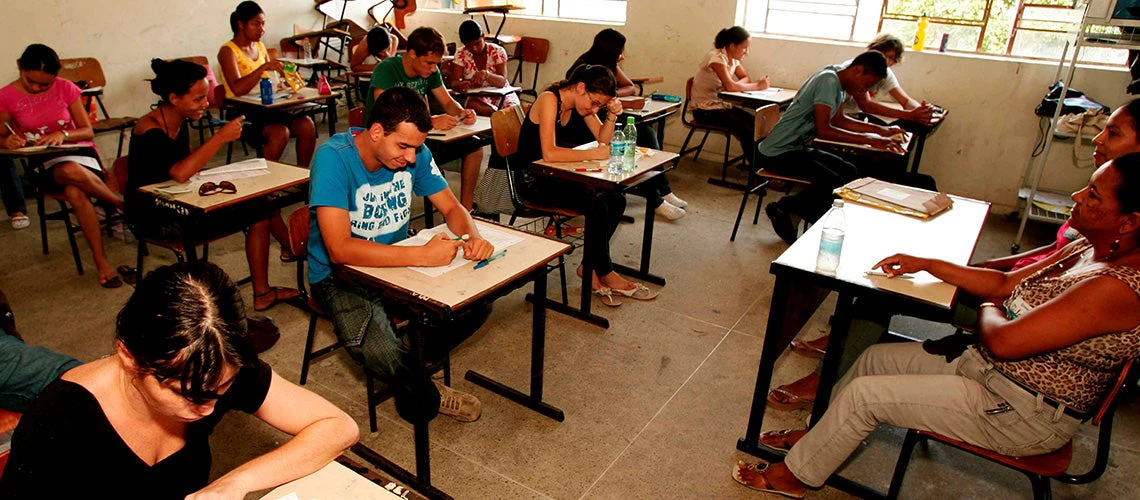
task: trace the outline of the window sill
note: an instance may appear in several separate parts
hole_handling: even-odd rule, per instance
[[[541,16],[518,14],[513,13],[508,15],[511,18],[546,21],[596,25],[603,26],[625,26],[627,22],[623,21],[619,22],[613,21],[583,19],[569,18],[564,18],[549,16]],[[432,9],[420,8],[416,12],[426,12],[467,16],[461,10],[443,9]]]

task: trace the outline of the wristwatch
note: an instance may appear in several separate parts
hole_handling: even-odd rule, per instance
[[[69,140],[70,136],[69,132],[65,129],[64,129],[62,130],[61,130],[64,135],[64,140],[65,142]]]
[[[987,307],[999,307],[996,303],[992,302],[984,302],[979,305],[979,311]]]

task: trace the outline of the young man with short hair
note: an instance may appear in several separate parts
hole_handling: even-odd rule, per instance
[[[463,422],[474,421],[480,415],[480,403],[475,397],[432,382],[414,363],[418,363],[392,325],[389,308],[379,291],[344,282],[332,274],[332,264],[381,267],[412,266],[436,266],[448,264],[461,248],[467,260],[482,260],[491,256],[494,249],[479,233],[469,213],[456,201],[424,143],[432,124],[423,100],[411,89],[395,87],[378,96],[367,130],[355,129],[332,137],[316,151],[310,182],[310,207],[312,219],[309,242],[308,275],[315,300],[331,315],[338,338],[344,343],[349,354],[393,388],[398,413],[409,422],[426,422],[441,412]],[[444,322],[415,325],[425,342],[424,356],[427,361],[439,360],[486,322],[490,306],[470,310]],[[421,246],[395,246],[407,237],[413,195],[426,196],[441,213],[452,233],[469,235],[468,241],[454,241],[442,235]]]
[[[467,125],[474,124],[476,115],[473,110],[464,108],[452,98],[444,84],[439,67],[446,50],[443,36],[435,28],[421,27],[413,31],[408,37],[406,54],[389,58],[377,64],[373,72],[365,106],[365,123],[369,123],[375,101],[384,91],[396,87],[408,87],[421,96],[426,107],[429,91],[444,109],[445,113],[431,117],[431,126],[437,130],[448,130],[456,126],[460,120]],[[473,207],[475,190],[483,155],[482,149],[485,142],[477,137],[449,142],[446,146],[446,154],[438,155],[440,163],[462,156],[460,202],[469,212]]]
[[[792,103],[783,114],[771,132],[758,147],[757,166],[778,174],[810,180],[813,184],[802,192],[769,203],[766,212],[777,234],[789,244],[797,240],[798,234],[790,218],[792,214],[813,222],[821,218],[831,204],[832,190],[858,177],[860,173],[856,166],[836,155],[809,146],[815,138],[828,140],[864,144],[898,153],[904,152],[899,143],[890,136],[904,132],[900,127],[884,127],[854,120],[841,113],[847,93],[865,93],[869,87],[883,79],[886,73],[887,63],[883,53],[868,51],[857,56],[845,69],[837,70],[825,68],[814,74],[802,85]]]

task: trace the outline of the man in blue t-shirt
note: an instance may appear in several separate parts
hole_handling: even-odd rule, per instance
[[[476,116],[473,110],[464,108],[453,98],[444,84],[439,68],[446,50],[444,37],[435,28],[419,27],[409,35],[405,54],[384,60],[374,68],[365,105],[366,124],[373,113],[374,101],[386,90],[398,87],[410,88],[420,95],[423,103],[427,107],[427,95],[432,95],[446,112],[431,117],[432,127],[437,130],[450,130],[461,121],[467,125],[475,124]],[[475,191],[483,156],[482,148],[487,144],[486,140],[475,137],[440,144],[433,143],[432,147],[442,163],[462,157],[460,192],[460,202],[469,211],[473,209]]]
[[[870,51],[858,55],[846,68],[837,70],[826,68],[812,75],[801,87],[789,108],[784,112],[771,132],[759,145],[758,166],[774,173],[810,180],[813,184],[803,191],[768,204],[766,211],[777,234],[790,244],[798,238],[797,231],[791,221],[791,213],[812,222],[821,218],[831,204],[832,190],[859,176],[859,170],[849,162],[833,154],[809,147],[814,138],[861,144],[900,153],[904,152],[892,135],[904,133],[900,127],[885,127],[857,121],[846,116],[841,111],[847,93],[862,93],[885,77],[888,63],[882,53]]]
[[[479,233],[468,212],[456,201],[424,143],[432,123],[421,98],[410,88],[392,88],[378,97],[369,127],[335,135],[316,151],[310,181],[310,207],[312,219],[309,241],[308,276],[315,300],[332,318],[336,332],[351,356],[393,388],[398,413],[409,422],[426,422],[441,412],[463,422],[475,421],[480,415],[480,403],[475,397],[432,382],[421,370],[413,370],[415,361],[402,339],[396,333],[380,291],[342,281],[331,273],[331,264],[381,267],[394,266],[438,266],[450,263],[461,247],[467,260],[482,260],[491,256],[494,248]],[[440,359],[484,324],[491,308],[476,307],[443,322],[416,325],[425,341],[425,360],[433,361]],[[451,232],[470,236],[467,241],[454,241],[442,235],[421,246],[393,246],[407,236],[413,196],[426,196],[442,214]]]

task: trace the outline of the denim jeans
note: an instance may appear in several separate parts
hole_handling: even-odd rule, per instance
[[[27,214],[27,209],[25,196],[23,191],[22,182],[17,164],[12,157],[5,155],[0,155],[0,197],[3,201],[8,215],[18,212]]]
[[[392,389],[397,411],[401,417],[412,423],[429,421],[437,415],[440,401],[439,393],[426,371],[415,368],[417,361],[407,342],[395,329],[389,313],[392,307],[386,307],[379,291],[353,285],[331,276],[311,285],[313,296],[321,307],[330,314],[338,339],[343,342],[349,355]],[[491,308],[489,304],[485,306],[476,306],[445,321],[422,324],[415,321],[411,327],[419,329],[419,333],[424,342],[424,359],[428,362],[439,360],[480,328],[490,315]]]
[[[11,411],[23,413],[45,387],[65,372],[82,364],[72,357],[57,353],[42,347],[30,346],[18,340],[0,329],[0,408]]]

